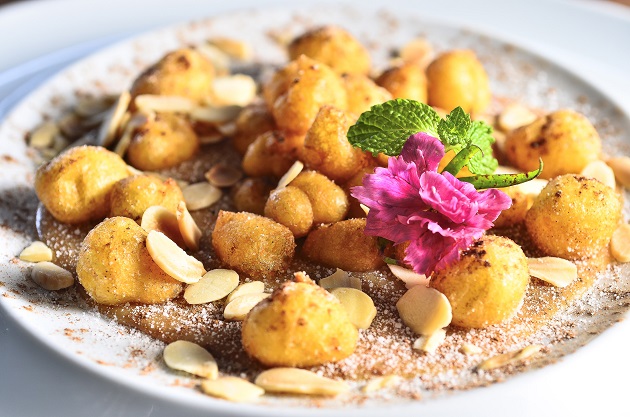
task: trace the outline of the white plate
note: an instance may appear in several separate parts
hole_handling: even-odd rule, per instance
[[[120,335],[117,327],[108,325],[100,318],[72,308],[53,308],[42,301],[40,293],[30,288],[16,288],[26,268],[23,264],[13,264],[9,261],[29,240],[33,220],[14,207],[20,207],[20,198],[17,194],[12,211],[3,214],[12,226],[24,227],[20,233],[2,230],[4,240],[0,249],[2,263],[7,265],[0,278],[9,290],[3,289],[2,306],[27,329],[49,346],[71,360],[105,377],[153,396],[164,398],[180,404],[183,408],[200,407],[219,412],[253,412],[272,415],[284,414],[294,415],[296,410],[272,410],[226,404],[200,395],[192,390],[169,386],[173,381],[171,374],[160,372],[142,376],[141,368],[159,354],[162,345],[140,335]],[[30,186],[32,167],[23,144],[24,132],[41,122],[42,112],[53,117],[61,113],[61,107],[73,104],[73,87],[116,92],[127,86],[131,78],[141,66],[158,58],[163,52],[184,42],[194,42],[204,39],[210,32],[256,42],[258,55],[268,61],[282,62],[282,52],[263,36],[267,28],[280,26],[293,20],[289,11],[264,11],[236,15],[216,20],[207,33],[205,24],[165,30],[103,52],[70,68],[28,97],[9,117],[0,129],[0,148],[4,154],[12,156],[18,163],[8,163],[2,174],[2,187]],[[603,96],[580,80],[550,64],[517,49],[510,52],[496,41],[434,23],[415,20],[417,13],[400,10],[391,13],[400,18],[400,24],[394,29],[381,21],[374,25],[374,12],[352,10],[348,8],[334,8],[330,10],[311,10],[303,13],[303,22],[338,22],[366,40],[377,41],[381,47],[380,58],[385,57],[388,46],[400,45],[417,34],[419,26],[438,47],[471,46],[487,59],[488,68],[495,79],[510,80],[507,84],[495,83],[494,90],[504,95],[522,99],[530,104],[547,108],[570,105],[574,108],[579,96],[586,96],[589,100],[579,108],[594,120],[612,120],[612,126],[630,132],[629,122]],[[401,411],[423,410],[440,413],[458,407],[465,407],[472,393],[476,402],[494,397],[503,387],[486,389],[445,399],[398,406]],[[515,393],[524,392],[527,380],[543,381],[543,374],[553,372],[546,370],[514,379],[503,385]],[[146,353],[129,369],[130,352],[139,349]],[[372,409],[348,410],[348,414],[370,415]],[[610,142],[620,141],[621,132],[609,131]],[[524,67],[525,62],[533,65],[533,76],[527,77]],[[548,87],[555,87],[556,93],[548,94]],[[501,59],[497,59],[497,51],[501,51]],[[19,195],[29,192],[21,189]]]

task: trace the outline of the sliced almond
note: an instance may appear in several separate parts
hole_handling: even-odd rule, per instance
[[[447,298],[443,294],[436,290],[422,285],[416,285],[407,291],[399,300],[396,304],[397,309],[401,318],[406,325],[418,335],[430,335],[436,332],[436,331],[449,325],[452,319],[452,311],[451,306]]]
[[[222,196],[222,191],[218,188],[206,182],[189,185],[181,189],[188,209],[192,211],[209,207],[219,201]]]
[[[20,253],[19,258],[24,261],[33,262],[52,261],[53,257],[53,252],[47,245],[40,241],[34,241]]]
[[[261,281],[254,281],[241,284],[233,291],[227,296],[226,302],[229,303],[233,300],[243,295],[263,293],[264,291],[264,283]]]
[[[248,313],[259,303],[271,295],[267,293],[249,293],[251,294],[246,294],[236,297],[229,301],[224,310],[224,318],[227,320],[231,320],[240,321],[244,320]]]
[[[508,132],[515,129],[529,124],[535,121],[538,116],[530,109],[519,103],[513,103],[508,105],[507,105],[499,115],[497,121],[498,127],[505,132]]]
[[[426,277],[426,275],[417,273],[412,270],[402,267],[398,265],[388,264],[388,266],[393,275],[395,276],[405,283],[406,288],[409,289],[416,285],[420,285],[429,286],[430,278]]]
[[[116,132],[118,131],[121,120],[122,120],[131,100],[131,96],[129,91],[123,91],[116,101],[102,125],[98,133],[97,142],[100,146],[107,147],[112,144],[116,136]]]
[[[163,358],[167,366],[172,369],[187,372],[204,378],[215,379],[218,377],[218,366],[216,361],[212,355],[205,349],[197,344],[188,341],[178,340],[166,346],[163,352]]]
[[[581,171],[581,175],[588,178],[593,178],[599,181],[608,186],[614,190],[616,187],[616,183],[615,174],[612,168],[603,161],[599,160],[591,162]]]
[[[443,329],[438,329],[433,334],[426,336],[421,336],[420,338],[416,339],[413,345],[414,350],[422,351],[428,353],[434,353],[441,344],[445,341],[446,335],[446,331]]]
[[[211,62],[217,75],[226,75],[230,73],[230,57],[224,52],[215,46],[208,43],[203,43],[195,47],[199,53],[203,55],[207,60]]]
[[[216,187],[230,187],[237,183],[243,176],[243,172],[239,169],[227,164],[221,163],[215,165],[209,170],[204,174],[209,183]]]
[[[434,52],[432,45],[426,38],[416,38],[406,44],[400,51],[400,56],[403,61],[407,63],[412,63],[420,66],[424,68],[433,60]]]
[[[222,106],[218,107],[212,106],[196,107],[190,111],[190,117],[195,120],[211,124],[221,124],[232,121],[237,118],[243,107],[236,105],[229,105],[227,106]]]
[[[297,160],[289,169],[280,179],[276,188],[279,189],[285,188],[288,185],[301,173],[304,167],[303,163]]]
[[[54,291],[70,287],[74,284],[74,278],[71,272],[52,263],[47,261],[39,262],[34,265],[31,271],[31,278],[36,284],[45,289]]]
[[[269,392],[276,392],[294,394],[318,395],[333,396],[349,391],[350,387],[345,381],[339,381],[324,377],[313,372],[302,369],[292,368],[273,368],[259,374],[254,383]]]
[[[80,116],[85,118],[89,118],[103,113],[111,107],[113,99],[111,98],[94,97],[90,96],[85,96],[78,99],[76,107],[75,105],[74,111]]]
[[[217,379],[205,380],[201,382],[201,389],[205,394],[230,401],[239,403],[252,402],[256,400],[264,394],[265,390],[242,378],[230,376],[225,376]]]
[[[360,390],[364,393],[368,393],[394,387],[398,385],[403,381],[402,377],[395,375],[388,375],[374,378],[368,381]]]
[[[235,271],[226,269],[215,269],[208,272],[197,282],[187,286],[184,293],[184,299],[190,304],[203,304],[219,300],[226,297],[238,286],[239,280],[239,275]]]
[[[245,106],[249,104],[256,98],[257,88],[256,84],[253,78],[249,76],[240,74],[235,75],[215,78],[213,84],[213,100],[212,104],[219,106],[224,105],[234,105]]]
[[[368,213],[369,215],[370,208],[363,204],[360,204],[360,208],[363,210],[367,217]]]
[[[624,157],[617,157],[608,159],[606,162],[612,169],[618,182],[627,188],[630,188],[630,157],[622,156]]]
[[[180,231],[178,220],[176,215],[165,208],[161,206],[152,206],[144,211],[141,221],[141,226],[147,233],[154,230],[164,233],[168,237],[172,240],[180,247],[184,248],[186,245]]]
[[[199,243],[202,235],[201,231],[187,209],[185,201],[181,201],[178,205],[176,214],[176,218],[180,234],[183,239],[186,246],[193,251],[199,251]]]
[[[236,135],[237,131],[237,126],[235,122],[231,121],[232,122],[228,122],[221,124],[217,125],[218,130],[223,136],[228,137],[233,137]]]
[[[619,262],[625,263],[630,261],[630,225],[624,223],[617,228],[613,234],[610,245],[612,256]]]
[[[481,370],[484,371],[499,368],[511,364],[516,364],[525,360],[537,353],[544,347],[540,345],[531,345],[516,351],[495,356],[484,361],[477,366],[477,370]]]
[[[341,303],[345,310],[351,323],[360,329],[365,329],[369,328],[377,312],[373,301],[366,293],[354,288],[335,288],[330,291]]]
[[[543,257],[539,258],[527,258],[530,275],[549,283],[557,287],[565,287],[577,279],[577,268],[575,264],[570,261],[561,258],[553,257]]]
[[[483,352],[483,350],[479,347],[470,343],[463,343],[459,350],[462,353],[466,355],[472,355],[479,354]]]
[[[250,45],[242,41],[233,39],[225,38],[214,38],[208,40],[208,43],[217,47],[217,48],[231,57],[240,60],[247,60],[251,59],[252,55],[252,49]]]
[[[206,272],[201,262],[189,255],[172,240],[162,233],[156,230],[151,230],[148,234],[146,241],[146,246],[149,253],[153,260],[166,274],[179,281],[190,284],[198,282]]]
[[[184,113],[187,114],[191,112],[196,106],[194,102],[188,98],[179,96],[160,95],[148,94],[143,94],[135,97],[134,103],[139,110],[146,112]]]
[[[222,132],[216,131],[214,132],[209,132],[205,133],[201,136],[199,136],[199,140],[200,144],[205,145],[210,145],[219,143],[225,140],[226,136],[221,133]]]
[[[58,125],[55,122],[49,121],[45,122],[38,127],[30,134],[28,143],[32,147],[39,149],[44,149],[53,146],[55,136],[60,132]]]
[[[323,288],[329,290],[342,287],[349,288],[354,288],[360,290],[362,287],[362,283],[360,278],[348,276],[350,275],[347,272],[337,268],[336,272],[329,276],[319,280],[319,285]]]

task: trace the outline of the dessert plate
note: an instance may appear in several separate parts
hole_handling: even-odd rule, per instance
[[[189,387],[189,380],[185,376],[167,371],[160,360],[163,344],[135,331],[124,328],[92,311],[83,309],[78,297],[71,292],[51,293],[40,290],[28,279],[29,265],[15,260],[15,256],[35,237],[36,201],[32,187],[35,166],[33,153],[25,147],[25,134],[44,120],[57,117],[74,104],[80,94],[115,94],[125,89],[140,71],[168,51],[183,45],[199,43],[210,37],[219,36],[239,39],[254,45],[255,61],[271,65],[280,64],[287,59],[277,41],[278,37],[291,36],[317,24],[337,24],[349,30],[370,48],[377,66],[384,67],[392,50],[419,35],[426,36],[436,49],[470,48],[475,50],[488,71],[495,94],[549,110],[569,106],[587,115],[605,139],[605,152],[630,154],[630,121],[610,100],[577,76],[531,53],[494,38],[424,18],[417,11],[400,9],[389,12],[375,8],[355,9],[351,7],[298,8],[245,12],[200,21],[148,34],[107,49],[68,68],[28,96],[6,119],[0,127],[0,153],[3,168],[0,174],[0,265],[0,305],[27,330],[53,350],[101,376],[123,385],[181,405],[182,409],[195,408],[222,414],[287,415],[333,415],[342,407],[347,414],[379,415],[383,406],[409,412],[421,410],[436,413],[466,410],[466,402],[473,394],[476,401],[493,401],[498,388],[493,387],[450,396],[426,394],[422,402],[396,399],[368,401],[364,404],[349,404],[341,401],[324,402],[325,408],[314,410],[311,402],[295,398],[286,398],[262,405],[235,405],[207,397]],[[526,375],[512,378],[503,385],[527,398],[525,386],[554,371],[553,361],[574,351],[621,318],[626,311],[630,272],[626,267],[611,270],[592,292],[559,319],[558,326],[545,329],[550,332],[559,331],[570,323],[572,336],[564,343],[555,345],[534,367],[547,366],[541,371],[528,371]],[[596,360],[598,353],[594,353],[584,360]],[[613,331],[629,331],[627,326]]]

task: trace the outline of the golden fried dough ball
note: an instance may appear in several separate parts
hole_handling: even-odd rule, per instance
[[[241,211],[248,212],[260,215],[264,215],[264,208],[270,193],[274,186],[272,182],[267,179],[262,177],[256,178],[247,178],[233,186],[232,195],[233,203],[237,211]]]
[[[330,106],[324,106],[320,110],[313,124],[306,135],[300,158],[308,169],[316,170],[335,181],[344,182],[354,175],[357,171],[368,164],[371,159],[364,151],[351,145],[347,138],[347,132],[350,126],[356,122],[356,116]]]
[[[286,282],[269,297],[255,306],[246,317],[242,329],[242,343],[246,352],[265,366],[309,367],[342,360],[354,352],[358,338],[358,331],[350,321],[341,303],[332,295],[302,274],[297,273],[295,282]]]
[[[164,181],[156,177],[145,175],[138,175],[123,179],[114,184],[111,193],[111,202],[110,217],[121,216],[130,218],[139,223],[146,209],[152,206],[161,206],[176,214],[177,206],[183,199],[182,193],[176,182],[170,178]]]
[[[452,324],[469,328],[481,328],[500,323],[515,315],[522,303],[530,279],[526,256],[517,244],[505,237],[488,235],[473,243],[471,247],[462,253],[460,259],[442,270],[435,273],[430,282],[432,287],[443,293],[448,299],[452,308]]]
[[[373,80],[364,75],[356,74],[342,74],[342,80],[346,89],[347,99],[347,110],[352,113],[359,115],[369,110],[373,105],[383,103],[392,99],[392,95],[389,91],[382,87],[377,85]]]
[[[270,131],[262,134],[249,146],[243,158],[242,165],[244,171],[247,175],[255,177],[266,176],[281,177],[293,164],[297,159],[298,155],[303,147],[304,141],[304,136],[278,131]]]
[[[132,97],[144,94],[166,95],[187,97],[200,103],[211,94],[215,72],[214,67],[208,59],[196,50],[190,49],[181,49],[169,53],[156,63],[143,72],[134,82],[131,88]]]
[[[78,223],[93,220],[101,220],[109,214],[110,206],[110,191],[116,182],[129,175],[127,165],[118,155],[101,147],[87,146],[82,146],[69,149],[38,169],[35,178],[35,190],[39,199],[50,213],[58,220],[65,223]]]
[[[89,295],[99,304],[112,305],[130,302],[137,303],[160,303],[176,297],[182,290],[183,284],[164,273],[152,259],[145,245],[147,234],[134,220],[124,217],[113,217],[103,221],[88,233],[81,246],[76,269],[79,281]]]
[[[439,107],[449,111],[460,105],[466,113],[482,113],[490,103],[491,93],[487,73],[472,50],[452,50],[439,56],[431,63],[427,69],[428,95],[428,105]]]
[[[601,140],[593,125],[582,115],[571,110],[559,110],[538,119],[532,123],[514,130],[507,135],[505,146],[505,153],[510,163],[521,170],[530,171],[537,169],[539,165],[539,158],[543,158],[544,168],[541,174],[541,178],[549,179],[559,175],[571,173],[578,174],[589,163],[598,159],[601,152]]]
[[[523,222],[529,207],[530,201],[529,197],[517,186],[513,186],[500,189],[511,198],[512,202],[511,206],[507,209],[502,211],[498,218],[494,222],[494,227],[498,227],[498,228],[511,226]]]
[[[417,65],[408,63],[388,69],[377,78],[376,83],[391,93],[394,98],[410,99],[425,103],[427,102],[427,79],[423,68]]]
[[[254,142],[257,137],[266,132],[276,129],[275,122],[267,106],[261,103],[252,104],[244,108],[239,114],[235,122],[236,128],[236,132],[233,139],[234,146],[241,155],[245,154],[250,144]]]
[[[263,86],[263,93],[265,100],[273,115],[277,125],[281,130],[293,132],[297,134],[305,134],[311,125],[321,106],[328,104],[343,109],[347,108],[347,101],[346,92],[339,76],[328,66],[302,55],[274,74],[271,80]]]
[[[369,166],[362,169],[358,172],[345,183],[343,187],[349,197],[349,210],[347,216],[349,218],[362,218],[366,217],[366,213],[361,207],[359,202],[355,197],[350,196],[351,190],[353,187],[362,185],[364,176],[368,174],[373,174],[375,167]]]
[[[327,225],[322,226],[310,232],[303,247],[302,254],[308,259],[332,267],[336,267],[348,271],[369,271],[377,269],[383,265],[382,256],[379,251],[376,238],[364,234],[366,219],[351,219]]]
[[[269,276],[274,276],[283,271],[287,268],[293,257],[295,249],[295,243],[293,235],[288,228],[268,218],[248,213],[237,213],[220,211],[212,235],[212,244],[220,260],[227,266],[254,279],[259,280]]]
[[[332,223],[344,219],[348,211],[349,204],[348,198],[343,189],[325,176],[315,171],[303,171],[289,184],[300,189],[308,196],[311,203],[314,217],[313,220],[315,224],[322,223]]]
[[[349,73],[367,75],[371,66],[371,62],[369,54],[367,50],[358,40],[345,30],[334,26],[324,26],[309,31],[296,38],[289,44],[288,49],[290,59],[293,60],[303,55],[330,66],[333,70],[339,74]]]
[[[191,158],[199,149],[199,139],[187,120],[183,117],[173,113],[161,113],[152,118],[148,118],[144,124],[135,130],[133,137],[127,152],[127,158],[130,164],[136,168],[142,170],[151,171],[163,169],[175,166]]]
[[[289,228],[296,238],[304,236],[308,233],[313,224],[313,211],[311,203],[307,194],[297,187],[288,186],[283,188],[272,191],[268,199],[264,208],[264,215],[281,224]]]
[[[534,201],[525,218],[525,224],[529,235],[536,246],[548,255],[573,260],[591,257],[608,245],[612,236],[620,221],[622,206],[618,195],[609,187],[594,179],[571,174],[567,174],[552,179]]]

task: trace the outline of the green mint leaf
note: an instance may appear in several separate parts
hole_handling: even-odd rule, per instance
[[[496,169],[498,165],[498,161],[493,156],[493,152],[492,145],[495,141],[492,135],[492,127],[483,122],[477,121],[472,123],[468,133],[471,143],[477,146],[481,149],[481,153],[475,155],[469,162],[467,166],[471,173],[483,175],[493,173]]]
[[[374,105],[371,109],[360,116],[356,124],[350,127],[347,136],[350,143],[354,146],[374,154],[381,153],[391,156],[399,155],[406,140],[410,136],[419,132],[423,132],[436,137],[440,118],[433,108],[425,104],[412,100],[396,99],[380,104]]]
[[[448,172],[454,176],[456,176],[465,165],[479,152],[481,152],[481,148],[475,145],[470,145],[459,152],[448,164],[442,171]]]
[[[501,188],[520,184],[531,180],[539,176],[543,168],[543,163],[542,159],[539,159],[539,169],[527,173],[511,174],[504,174],[482,175],[463,177],[458,178],[459,180],[470,183],[478,190],[490,188]]]
[[[461,107],[457,107],[443,120],[440,121],[438,127],[438,134],[440,139],[445,146],[445,151],[453,150],[457,152],[467,146],[471,142],[468,138],[468,132],[472,122],[469,115],[465,113]]]

